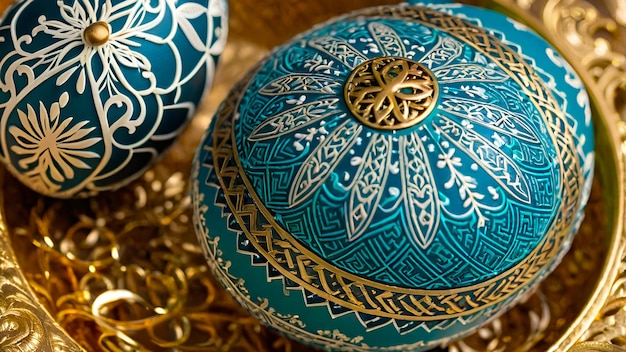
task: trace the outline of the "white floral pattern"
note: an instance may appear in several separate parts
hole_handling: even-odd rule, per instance
[[[37,190],[48,195],[63,197],[118,187],[142,172],[171,142],[193,114],[195,107],[212,78],[218,56],[224,47],[227,30],[225,15],[227,3],[223,0],[25,0],[16,2],[8,11],[2,22],[0,53],[3,59],[0,63],[0,109],[2,116],[0,127],[2,157],[10,170],[31,187],[29,174],[44,175],[44,169],[50,170],[50,178],[43,189],[37,185]],[[91,172],[78,178],[72,169],[88,169],[85,165],[72,161],[52,168],[47,152],[31,155],[27,162],[23,157],[28,149],[15,140],[17,131],[13,125],[23,122],[21,115],[31,116],[28,110],[40,105],[53,106],[52,96],[58,97],[58,91],[67,91],[72,100],[66,107],[70,116],[79,117],[101,136],[101,162],[89,168]],[[84,30],[96,22],[105,23],[109,32],[108,40],[100,45],[91,45],[84,37]],[[22,143],[29,143],[41,137],[33,133],[22,123],[23,133],[31,134],[29,139],[20,133]],[[87,124],[77,127],[75,120],[68,120],[62,128],[78,133]]]
[[[61,96],[59,102],[54,102],[49,111],[41,102],[38,116],[33,106],[29,105],[26,113],[18,109],[18,114],[21,124],[21,128],[15,125],[9,127],[9,132],[15,139],[17,143],[11,147],[12,152],[24,157],[17,162],[22,168],[27,169],[29,165],[39,163],[40,166],[24,174],[32,180],[32,184],[37,185],[36,190],[55,189],[59,186],[54,182],[62,182],[75,176],[74,169],[90,169],[91,167],[80,159],[98,158],[99,154],[86,149],[101,141],[101,137],[89,137],[95,127],[84,128],[89,124],[88,121],[82,121],[68,128],[73,121],[74,117],[61,118],[60,113],[62,108],[66,106],[69,100],[69,94],[65,91]]]

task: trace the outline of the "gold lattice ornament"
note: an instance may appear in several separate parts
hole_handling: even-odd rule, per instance
[[[382,129],[400,129],[414,126],[427,117],[436,104],[435,103],[438,94],[436,81],[431,73],[419,63],[405,58],[387,57],[382,57],[369,60],[360,64],[351,74],[345,84],[344,94],[349,110],[365,124],[372,127]]]

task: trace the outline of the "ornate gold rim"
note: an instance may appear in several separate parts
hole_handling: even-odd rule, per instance
[[[606,0],[602,5],[581,0],[476,0],[486,7],[497,8],[527,23],[554,44],[580,75],[588,89],[595,107],[600,126],[597,138],[605,138],[607,147],[597,152],[604,160],[602,174],[608,175],[603,181],[618,197],[607,199],[607,209],[611,209],[608,220],[611,236],[608,240],[608,252],[603,265],[602,274],[590,298],[575,320],[557,342],[550,347],[550,351],[618,351],[624,349],[616,344],[624,338],[618,334],[622,330],[609,327],[626,327],[626,296],[623,282],[626,275],[626,239],[623,226],[625,215],[625,194],[626,115],[620,104],[626,85],[626,51],[621,43],[626,43],[626,19],[616,11],[622,5],[616,0]],[[16,325],[6,324],[0,325],[0,341],[16,341],[14,326],[26,326],[44,341],[42,350],[78,351],[83,350],[54,320],[46,309],[37,300],[18,264],[13,247],[7,232],[4,212],[0,219],[0,294],[0,313],[3,318],[17,318]],[[614,19],[607,15],[602,16],[602,11],[613,14]],[[3,290],[9,290],[10,294],[3,294]]]
[[[625,114],[618,106],[620,97],[626,87],[626,64],[623,52],[619,52],[612,44],[623,38],[624,28],[619,26],[613,19],[601,15],[598,6],[583,0],[550,0],[539,2],[532,0],[486,0],[483,5],[494,8],[503,9],[514,18],[526,23],[553,44],[569,62],[582,79],[588,91],[598,118],[596,122],[597,138],[608,138],[611,149],[595,151],[603,157],[604,175],[615,175],[616,179],[604,178],[605,187],[611,187],[617,196],[606,207],[613,210],[609,220],[612,231],[611,241],[598,284],[577,318],[559,340],[551,346],[550,351],[562,351],[570,349],[574,351],[612,351],[623,350],[610,341],[617,336],[610,333],[593,335],[592,325],[607,325],[624,326],[624,319],[609,322],[618,314],[609,314],[605,317],[603,312],[614,310],[616,301],[621,302],[621,309],[625,308],[623,298],[614,288],[624,274],[623,265],[626,253],[626,239],[624,235],[625,199],[624,186],[625,180],[624,159],[626,136]],[[541,7],[541,17],[532,14],[532,8]],[[617,5],[615,1],[608,0],[607,6]],[[612,37],[613,41],[606,40],[607,33]]]
[[[0,326],[0,348],[5,349],[33,346],[37,346],[43,351],[83,351],[82,347],[75,342],[60,326],[38,300],[24,275],[17,261],[9,236],[6,224],[4,206],[0,211],[0,318],[3,322]],[[4,168],[0,174],[0,184],[4,184]]]

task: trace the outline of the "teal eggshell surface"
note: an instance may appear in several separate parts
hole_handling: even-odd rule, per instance
[[[227,2],[223,0],[135,1],[121,0],[19,0],[13,3],[3,15],[0,26],[0,157],[9,171],[27,186],[45,195],[62,198],[91,195],[100,191],[118,188],[142,174],[172,143],[194,113],[197,105],[212,81],[217,60],[225,44],[227,32]]]
[[[592,179],[594,163],[593,134],[588,97],[580,80],[554,49],[527,28],[497,13],[463,5],[416,6],[406,4],[365,9],[327,22],[278,47],[235,86],[218,111],[194,160],[192,200],[198,237],[217,278],[240,303],[265,324],[298,341],[329,350],[380,351],[422,351],[466,335],[511,307],[554,268],[566,251],[581,222]]]

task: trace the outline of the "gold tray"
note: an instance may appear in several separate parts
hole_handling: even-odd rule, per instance
[[[215,109],[235,81],[271,48],[320,21],[355,8],[395,2],[400,0],[235,0],[230,3],[230,37],[212,90],[189,127],[163,159],[137,181],[120,190],[84,200],[55,200],[32,193],[7,174],[2,175],[0,205],[0,351],[311,351],[263,327],[236,304],[211,276],[193,233],[190,202],[187,192],[191,159]],[[464,340],[440,347],[442,351],[458,352],[495,351],[626,351],[626,238],[623,233],[626,141],[626,1],[606,0],[592,3],[580,0],[474,0],[473,4],[498,9],[528,24],[551,41],[572,64],[588,88],[593,102],[597,157],[596,179],[582,228],[566,258],[533,295],[505,315]],[[12,0],[0,0],[1,12]]]

